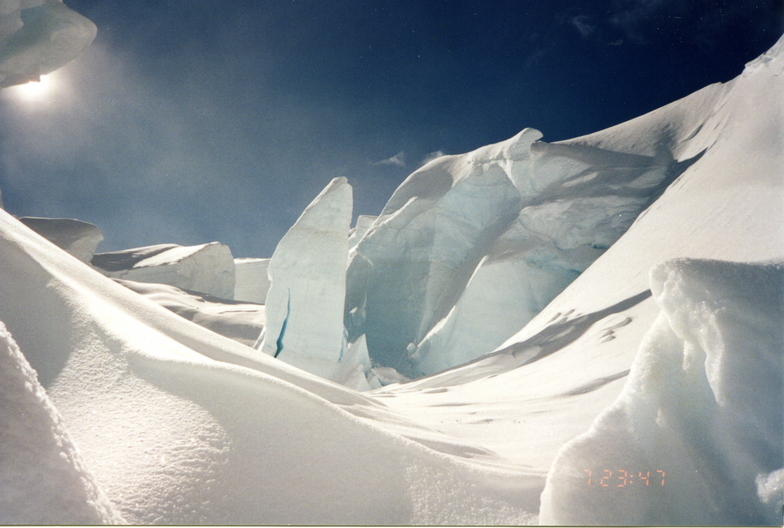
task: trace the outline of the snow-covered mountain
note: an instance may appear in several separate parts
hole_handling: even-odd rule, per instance
[[[406,179],[377,218],[367,218],[351,232],[351,187],[343,178],[330,182],[281,241],[266,268],[270,282],[264,305],[234,298],[241,275],[243,297],[267,290],[266,283],[250,289],[229,251],[216,244],[187,248],[165,245],[85,258],[82,252],[100,235],[87,225],[58,221],[37,230],[0,210],[0,449],[0,505],[2,523],[448,524],[780,524],[784,493],[784,159],[784,38],[730,83],[713,85],[642,117],[585,137],[547,145],[535,129],[467,154],[436,159]]]

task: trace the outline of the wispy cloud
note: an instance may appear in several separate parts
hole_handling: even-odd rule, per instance
[[[597,27],[593,24],[588,16],[584,15],[579,15],[574,17],[570,19],[571,24],[577,29],[581,36],[586,38],[590,37],[596,33]]]
[[[638,42],[645,42],[645,37],[646,28],[650,23],[652,18],[659,14],[661,10],[667,8],[669,4],[678,7],[678,3],[673,0],[635,0],[624,2],[624,7],[614,13],[610,19],[611,23],[622,30],[630,40]]]
[[[400,167],[406,167],[406,156],[404,151],[400,151],[392,157],[373,163],[373,165],[390,165]]]

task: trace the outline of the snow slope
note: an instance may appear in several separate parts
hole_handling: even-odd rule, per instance
[[[665,262],[651,270],[651,286],[661,314],[643,339],[626,384],[617,400],[597,418],[589,431],[563,446],[551,467],[542,497],[540,520],[543,524],[656,525],[684,524],[693,525],[773,525],[780,522],[784,496],[784,324],[784,263],[761,265],[684,259]],[[763,481],[771,488],[763,495],[758,489]]]
[[[784,115],[782,106],[782,40],[767,54],[748,65],[742,76],[724,85],[713,85],[668,106],[614,128],[567,142],[651,153],[665,136],[671,143],[676,159],[703,154],[635,223],[630,230],[522,330],[495,353],[473,363],[388,391],[386,404],[424,423],[439,423],[441,430],[476,442],[533,469],[546,471],[563,443],[588,430],[596,415],[614,402],[623,387],[640,342],[658,317],[659,307],[650,296],[649,269],[666,260],[679,257],[710,258],[741,262],[780,258],[784,253]],[[781,492],[772,476],[767,489],[780,501]],[[461,425],[478,421],[476,413],[488,420],[482,428]],[[574,517],[571,522],[590,523],[590,518]],[[430,399],[429,406],[416,404]],[[622,522],[635,523],[634,516]],[[756,385],[753,378],[743,382]]]
[[[0,324],[0,400],[2,411],[0,415],[0,461],[0,521],[4,524],[96,524],[118,523],[122,521],[85,467],[84,463],[64,427],[60,416],[36,378],[36,373],[30,366],[4,326]]]
[[[5,212],[0,212],[0,317],[13,334],[59,413],[68,433],[100,487],[123,518],[130,523],[216,523],[223,524],[336,523],[377,523],[477,522],[518,523],[530,520],[541,480],[515,472],[475,469],[455,457],[436,452],[346,411],[361,413],[384,405],[282,363],[191,323],[108,279],[28,229]]]

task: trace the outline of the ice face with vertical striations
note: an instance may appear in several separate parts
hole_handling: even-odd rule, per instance
[[[379,365],[393,367],[410,377],[431,374],[489,353],[520,329],[625,232],[639,214],[698,157],[676,161],[665,142],[646,154],[633,154],[592,145],[544,143],[535,129],[526,129],[509,140],[462,155],[440,157],[411,175],[398,189],[352,253],[348,276],[346,323],[350,342],[365,332],[371,358]]]
[[[192,246],[181,246],[174,244],[162,244],[113,252],[95,254],[90,262],[107,277],[141,282],[166,284],[186,290],[199,292],[230,300],[234,298],[235,274],[235,264],[230,248],[218,242]]]
[[[334,178],[313,201],[279,242],[269,263],[268,272],[271,283],[266,299],[266,326],[255,347],[263,352],[313,373],[331,379],[346,347],[343,319],[348,251],[348,238],[353,206],[352,189],[345,178]]]

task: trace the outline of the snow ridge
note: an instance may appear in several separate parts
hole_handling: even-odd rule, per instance
[[[552,465],[542,497],[541,524],[739,525],[770,525],[780,522],[784,493],[779,476],[784,469],[784,332],[784,262],[764,264],[742,264],[717,261],[681,259],[667,262],[651,270],[651,288],[662,313],[642,342],[623,391],[615,403],[598,417],[589,431],[563,447]]]
[[[37,379],[36,373],[30,366],[4,325],[0,323],[0,439],[0,524],[122,524],[122,519],[100,489],[85,465],[64,426],[61,417]]]

